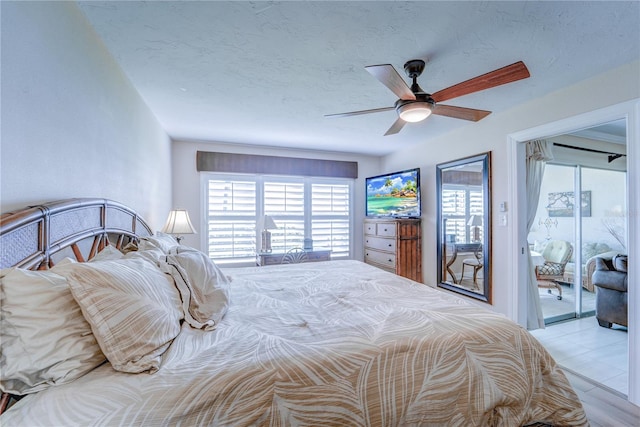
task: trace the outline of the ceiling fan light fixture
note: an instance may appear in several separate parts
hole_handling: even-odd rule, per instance
[[[419,122],[425,119],[431,115],[433,107],[432,103],[426,102],[409,102],[398,106],[397,109],[398,114],[401,119],[407,122]]]

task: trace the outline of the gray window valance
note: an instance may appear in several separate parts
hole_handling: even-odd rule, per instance
[[[358,178],[358,162],[299,158],[242,154],[197,151],[196,159],[197,171],[264,174],[289,175],[323,177],[346,178]]]

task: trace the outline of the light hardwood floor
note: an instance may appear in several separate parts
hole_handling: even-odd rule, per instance
[[[544,329],[530,331],[545,347],[560,365],[594,381],[619,392],[624,395],[628,395],[628,329],[617,325],[610,329],[604,328],[599,326],[595,317],[592,316],[549,325]]]
[[[636,427],[640,426],[640,407],[636,406],[629,402],[617,392],[594,382],[575,373],[565,368],[564,371],[582,403],[591,427]]]
[[[582,402],[592,427],[640,427],[640,408],[627,401],[628,387],[628,372],[627,329],[616,325],[611,329],[599,327],[594,316],[548,325],[545,329],[530,331],[547,349],[562,368]]]

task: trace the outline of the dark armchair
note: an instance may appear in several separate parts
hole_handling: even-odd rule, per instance
[[[628,296],[627,255],[617,255],[611,259],[596,257],[596,266],[592,278],[592,282],[596,289],[596,317],[600,326],[610,328],[613,323],[625,326],[628,326]]]

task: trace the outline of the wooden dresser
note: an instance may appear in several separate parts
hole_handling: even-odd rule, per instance
[[[364,223],[364,262],[388,271],[422,283],[421,219],[377,219],[365,218]]]

